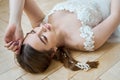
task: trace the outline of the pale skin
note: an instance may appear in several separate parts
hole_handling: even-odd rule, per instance
[[[37,50],[42,51],[40,50],[45,50],[54,49],[56,52],[57,47],[61,46],[65,46],[71,49],[73,49],[85,51],[85,50],[83,47],[84,39],[79,36],[80,34],[81,33],[77,30],[80,28],[81,24],[82,23],[78,20],[77,19],[75,14],[67,11],[58,11],[53,14],[54,15],[49,16],[49,18],[48,23],[44,24],[45,23],[42,23],[43,18],[45,17],[43,13],[37,5],[34,0],[10,0],[10,16],[9,23],[5,36],[5,45],[8,49],[14,51],[12,52],[18,53],[21,43],[23,39],[23,35],[21,25],[21,19],[22,11],[24,10],[27,14],[30,20],[33,27],[33,29],[31,33],[26,37],[23,43],[24,44],[28,44],[30,45]],[[111,12],[109,16],[103,21],[92,29],[94,33],[95,38],[94,39],[95,43],[95,47],[94,50],[95,50],[101,47],[107,40],[110,36],[115,30],[119,24],[120,22],[120,0],[112,0],[111,5]],[[16,41],[20,42],[18,43],[20,44],[15,45]],[[16,6],[15,4],[20,5],[16,7],[14,6]],[[10,33],[12,34],[10,36],[9,33]],[[32,8],[31,6],[32,4]],[[10,32],[14,32],[12,33]],[[45,36],[46,38],[44,38]],[[45,39],[47,38],[47,40]],[[17,14],[14,14],[15,13]]]

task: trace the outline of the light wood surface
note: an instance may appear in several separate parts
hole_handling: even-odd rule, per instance
[[[107,43],[102,47],[98,50],[94,52],[84,52],[72,51],[72,54],[75,59],[81,61],[90,60],[88,61],[98,60],[100,63],[99,67],[96,69],[91,70],[86,72],[84,71],[72,71],[65,68],[60,62],[54,61],[53,61],[51,65],[48,69],[44,74],[38,74],[34,75],[26,72],[19,67],[16,63],[14,58],[14,54],[10,51],[7,50],[4,46],[4,40],[3,40],[6,27],[7,27],[9,16],[8,0],[0,0],[0,80],[120,80],[120,75],[119,77],[120,71],[120,43]],[[56,4],[65,0],[36,0],[39,6],[40,6],[44,13],[48,13],[51,8]],[[23,13],[22,20],[22,26],[24,29],[24,33],[25,33],[31,29],[31,26],[29,21],[26,15],[24,14]]]

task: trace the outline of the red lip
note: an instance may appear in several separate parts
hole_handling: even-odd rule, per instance
[[[49,24],[45,24],[45,26],[50,32],[51,30],[51,26]]]

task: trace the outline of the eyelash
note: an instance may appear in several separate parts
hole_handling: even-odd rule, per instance
[[[45,41],[46,43],[47,41],[47,40],[46,36],[42,35],[40,37],[42,38],[43,37]]]
[[[41,36],[40,34],[40,38],[43,39],[43,38],[41,37],[45,37],[44,38],[43,42],[45,39],[45,44],[47,41],[47,40],[46,36],[42,34]],[[31,32],[32,33],[36,33],[33,29]]]

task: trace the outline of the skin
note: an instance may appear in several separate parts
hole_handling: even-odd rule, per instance
[[[58,11],[53,14],[54,15],[49,16],[49,19],[47,25],[49,24],[51,28],[51,31],[47,30],[42,22],[43,18],[45,17],[41,10],[38,7],[34,1],[35,0],[11,0],[12,3],[10,3],[10,12],[11,10],[10,16],[12,16],[15,10],[17,14],[14,14],[14,17],[9,17],[12,19],[10,19],[8,28],[6,32],[7,32],[5,36],[5,45],[8,49],[13,51],[16,52],[15,49],[20,49],[20,45],[21,45],[20,41],[19,40],[21,39],[22,41],[22,31],[20,23],[21,21],[20,16],[21,18],[23,7],[30,20],[32,25],[33,25],[33,29],[35,33],[29,34],[24,41],[23,44],[29,44],[33,47],[38,50],[42,50],[55,49],[60,46],[65,46],[72,49],[82,50],[85,51],[84,47],[83,49],[83,44],[85,40],[79,36],[80,34],[79,29],[81,25],[81,23],[80,21],[76,19],[76,15],[67,11]],[[92,29],[94,33],[95,38],[94,39],[95,43],[95,47],[94,50],[95,50],[101,47],[107,40],[110,36],[115,30],[119,24],[120,22],[120,4],[119,6],[120,1],[118,0],[111,0],[111,12],[109,16],[103,21]],[[45,45],[41,42],[39,38],[41,34],[45,35],[48,40],[48,43]],[[10,36],[12,36],[7,34],[10,33],[13,26],[12,25],[14,24],[16,28],[12,31],[17,33],[15,36],[11,35],[16,38],[14,38],[10,39]],[[22,5],[18,7],[19,8],[14,7],[15,1],[19,1],[16,3],[20,3]],[[18,40],[19,44],[19,46],[17,45],[14,46],[16,40],[17,42]],[[32,11],[30,5],[33,5]],[[40,28],[45,28],[46,30],[45,32],[44,29],[43,29]],[[19,30],[19,33],[16,31]],[[16,9],[12,9],[13,7]],[[39,24],[43,24],[42,26]],[[17,48],[14,47],[17,46]],[[17,12],[18,10],[18,14]],[[16,20],[17,18],[17,22]],[[101,32],[102,30],[102,34]],[[17,37],[18,35],[18,39]],[[13,40],[14,42],[12,42]],[[6,41],[7,40],[9,41]]]

